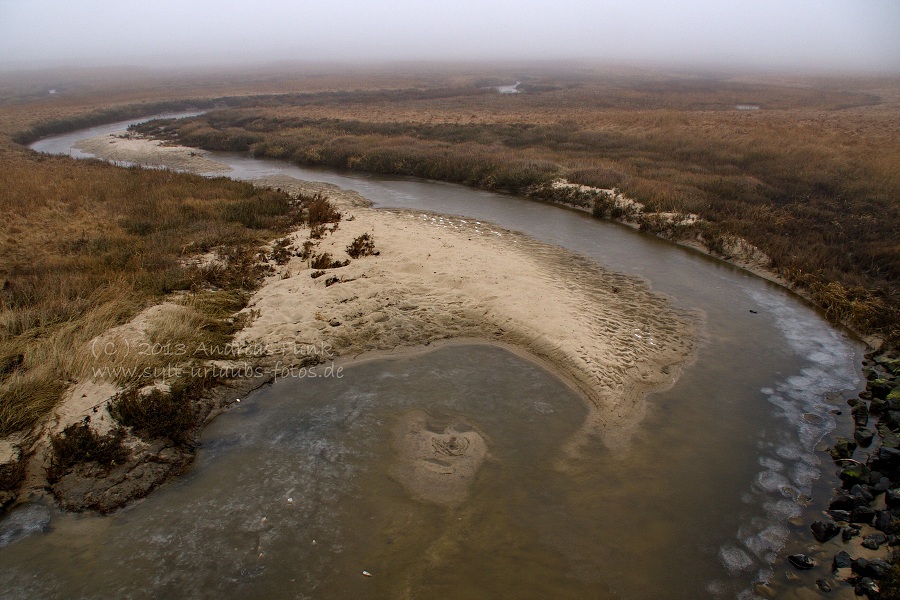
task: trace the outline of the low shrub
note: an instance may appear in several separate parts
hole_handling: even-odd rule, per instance
[[[118,428],[109,434],[102,436],[95,432],[89,425],[89,416],[82,421],[68,426],[61,433],[51,436],[51,447],[52,453],[51,464],[48,470],[48,480],[52,482],[57,481],[76,464],[94,462],[105,467],[111,467],[124,462],[128,457],[128,451],[123,444],[124,433]]]
[[[109,413],[119,423],[130,428],[146,440],[165,438],[177,443],[185,443],[197,421],[197,416],[194,404],[200,394],[199,390],[188,383],[176,386],[168,393],[155,389],[145,394],[134,388],[118,395],[109,406]]]
[[[380,254],[375,249],[374,240],[369,233],[364,233],[357,237],[347,246],[346,251],[351,258],[356,259],[361,257]]]
[[[303,202],[307,211],[307,221],[310,227],[314,228],[319,225],[323,225],[329,223],[336,223],[340,221],[341,217],[340,213],[332,203],[324,195],[317,194]]]
[[[315,270],[338,268],[343,267],[349,264],[349,260],[342,261],[334,260],[329,252],[324,252],[314,256],[310,262],[310,268],[317,269]]]

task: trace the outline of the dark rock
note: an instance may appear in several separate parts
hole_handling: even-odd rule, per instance
[[[801,553],[793,554],[788,557],[789,562],[796,568],[802,570],[807,570],[813,568],[815,565],[815,561],[806,555]]]
[[[870,382],[868,387],[872,394],[873,398],[886,399],[888,395],[893,391],[894,386],[893,382],[883,378],[878,378]]]
[[[851,539],[860,535],[860,530],[856,528],[847,527],[842,530],[842,540],[845,542],[850,541]]]
[[[834,461],[850,458],[857,447],[857,444],[852,440],[842,437],[837,437],[834,445],[828,449]]]
[[[869,460],[869,464],[871,468],[884,472],[889,472],[900,467],[900,450],[890,448],[882,446],[877,449],[872,455]]]
[[[870,401],[869,410],[870,414],[874,415],[878,415],[888,411],[889,407],[887,400],[883,399],[874,399]]]
[[[869,474],[868,481],[868,485],[870,486],[874,485],[879,482],[884,475],[880,471],[871,470]]]
[[[887,395],[886,400],[887,404],[891,409],[895,409],[896,406],[900,405],[900,386],[893,388],[891,392]]]
[[[852,560],[851,567],[853,572],[863,577],[868,577],[876,579],[880,579],[891,569],[891,564],[879,559],[868,560],[863,558]]]
[[[835,556],[833,560],[832,566],[832,570],[835,571],[841,568],[847,568],[852,566],[853,560],[851,556],[845,551],[839,551]]]
[[[874,432],[866,428],[862,427],[857,427],[854,432],[854,438],[861,448],[865,448],[870,446],[873,440],[874,436]]]
[[[900,449],[900,434],[895,432],[891,432],[888,427],[884,427],[885,431],[883,434],[880,430],[879,433],[882,438],[882,446],[885,447],[897,449]]]
[[[860,402],[850,410],[853,416],[857,427],[863,427],[867,424],[869,416],[869,412],[868,408],[865,403]]]
[[[856,484],[850,490],[850,494],[858,501],[857,506],[871,503],[873,499],[873,495],[870,492],[867,486]]]
[[[869,563],[870,572],[872,573],[874,578],[879,579],[883,578],[892,568],[892,564],[880,559],[871,559]]]
[[[900,488],[896,488],[890,489],[885,493],[885,501],[886,505],[890,508],[900,508]]]
[[[852,407],[856,407],[860,403],[860,399],[858,398],[850,398],[846,400],[847,404]]]
[[[849,511],[856,507],[857,505],[853,496],[846,490],[838,490],[829,505],[829,509],[836,510],[844,510]]]
[[[867,380],[871,381],[879,378],[879,371],[874,366],[870,366],[864,369],[863,368],[863,373]]]
[[[851,511],[850,520],[851,523],[858,523],[871,524],[875,517],[875,510],[867,506],[859,506]]]
[[[890,479],[886,477],[881,477],[878,483],[873,486],[871,490],[874,496],[886,492],[890,487]]]
[[[887,542],[887,536],[883,533],[879,532],[864,537],[862,544],[865,547],[876,551],[879,547]]]
[[[828,510],[824,512],[826,512],[833,520],[837,521],[850,522],[850,512],[845,510]]]
[[[865,595],[866,597],[871,599],[878,598],[880,593],[880,589],[876,583],[870,578],[864,577],[855,586],[854,591],[857,596],[861,596]]]
[[[833,522],[816,521],[810,526],[814,537],[818,542],[823,543],[833,538],[841,532],[841,528]]]
[[[822,578],[816,580],[816,585],[818,589],[825,593],[828,593],[832,591],[832,589],[828,581]]]
[[[891,511],[887,510],[882,511],[877,511],[874,526],[878,530],[886,532],[890,529],[893,518]]]
[[[848,489],[848,490],[858,483],[869,483],[869,467],[861,463],[851,463],[843,468],[838,475],[844,483],[844,487]]]
[[[860,392],[858,395],[860,399],[865,400],[871,400],[873,396],[872,395],[871,391],[867,390]]]
[[[881,421],[888,427],[890,431],[897,431],[900,427],[900,410],[889,409],[887,413],[881,417]]]
[[[870,476],[870,470],[865,464],[859,463],[852,463],[842,469],[838,475],[840,479],[844,482],[844,487],[848,489],[857,484],[867,484]]]
[[[888,534],[888,545],[892,547],[899,545],[900,545],[900,536],[894,534],[890,534],[889,536]]]

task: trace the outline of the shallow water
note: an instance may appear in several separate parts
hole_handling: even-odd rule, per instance
[[[210,158],[231,164],[232,176],[251,179],[276,174],[327,182],[358,191],[378,205],[456,214],[492,222],[591,257],[608,268],[642,277],[681,308],[704,312],[704,340],[695,363],[671,390],[651,396],[649,413],[627,448],[592,447],[581,462],[567,464],[566,473],[547,478],[538,487],[540,524],[511,518],[508,510],[480,512],[477,493],[465,506],[478,513],[479,525],[495,533],[490,539],[472,538],[471,529],[443,531],[458,555],[482,556],[464,569],[460,564],[425,579],[443,587],[414,589],[442,594],[465,581],[497,582],[495,590],[534,589],[545,595],[574,595],[585,591],[580,582],[591,582],[589,597],[666,598],[732,597],[748,591],[753,580],[770,580],[782,596],[790,596],[790,588],[812,584],[814,572],[787,583],[784,572],[792,569],[776,551],[810,539],[808,526],[827,502],[832,482],[830,458],[815,447],[838,427],[848,431],[849,417],[831,414],[834,408],[846,408],[843,399],[860,389],[859,364],[862,345],[830,326],[818,314],[785,290],[730,266],[622,226],[528,200],[427,181],[385,178],[298,168],[290,164],[214,152]],[[368,480],[364,489],[378,501],[361,506],[356,520],[380,514],[377,507],[391,495]],[[392,551],[421,560],[421,547],[406,537],[394,541]],[[265,413],[242,408],[243,427],[253,432]],[[217,468],[219,458],[200,459],[192,477]],[[87,135],[72,134],[61,141],[44,143],[57,151]],[[355,538],[344,549],[352,554],[365,548],[366,540]],[[491,564],[482,554],[501,554],[511,552],[502,564]],[[422,521],[423,536],[433,539],[442,531]],[[168,490],[154,495],[147,503],[164,502]],[[342,526],[361,526],[348,512]],[[401,588],[388,586],[375,594],[392,594]],[[241,442],[251,453],[254,437]],[[332,581],[314,573],[309,581]],[[379,367],[391,374],[393,366],[387,362]],[[507,489],[501,485],[495,493],[504,498]]]

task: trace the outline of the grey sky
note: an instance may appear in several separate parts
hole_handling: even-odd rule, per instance
[[[181,66],[267,62],[278,60],[337,61],[577,59],[721,66],[900,72],[900,0],[541,0],[310,0],[298,1],[276,0],[80,0],[76,2],[44,0],[0,0],[0,67],[9,68],[75,64]]]

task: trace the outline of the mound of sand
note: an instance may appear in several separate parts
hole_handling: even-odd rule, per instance
[[[389,472],[413,497],[445,506],[457,505],[464,499],[476,473],[487,455],[487,444],[484,438],[472,425],[465,423],[455,423],[443,428],[435,428],[424,411],[414,410],[402,416],[394,429],[394,448],[397,455]]]

